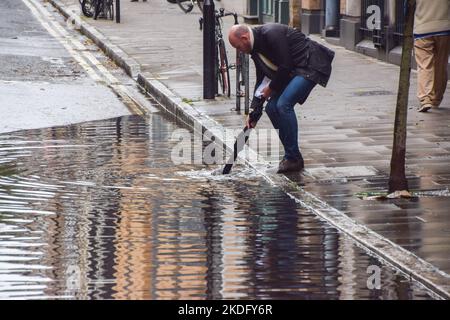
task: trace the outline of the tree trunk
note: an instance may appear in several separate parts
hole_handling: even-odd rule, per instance
[[[389,193],[404,190],[408,190],[408,183],[406,178],[405,169],[406,140],[407,134],[407,118],[409,91],[410,85],[411,62],[413,43],[413,32],[415,5],[415,0],[408,0],[406,11],[406,23],[404,33],[400,73],[395,119],[394,136],[391,163],[391,167],[389,183]]]

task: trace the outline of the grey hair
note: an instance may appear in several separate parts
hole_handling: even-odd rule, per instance
[[[245,25],[238,25],[236,28],[234,33],[237,38],[239,38],[244,35],[248,33],[249,33],[249,27]]]

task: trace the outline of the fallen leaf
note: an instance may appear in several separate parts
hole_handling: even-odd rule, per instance
[[[396,191],[392,193],[387,195],[387,198],[391,199],[406,198],[411,198],[412,196],[410,192],[406,190],[401,190],[403,191]]]

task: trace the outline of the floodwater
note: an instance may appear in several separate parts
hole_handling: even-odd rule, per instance
[[[237,167],[229,177],[208,176],[218,166],[186,165],[173,165],[170,156],[176,142],[171,136],[177,125],[156,113],[147,118],[132,116],[54,128],[22,131],[0,135],[0,298],[7,299],[305,299],[431,299],[426,291],[355,246],[351,240],[300,206],[278,189],[270,185],[252,171]],[[367,269],[380,271],[380,289],[374,288]]]

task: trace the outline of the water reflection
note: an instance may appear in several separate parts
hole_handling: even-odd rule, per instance
[[[424,299],[429,298],[424,291],[367,255],[336,230],[296,204],[292,199],[250,172],[225,178],[210,179],[204,174],[205,166],[171,165],[170,152],[177,142],[170,139],[176,124],[152,114],[148,119],[132,116],[64,127],[16,132],[0,135],[0,298],[145,299],[234,299],[238,298],[261,299]],[[367,268],[370,264],[382,267],[382,289],[373,291],[367,288]],[[201,173],[195,178],[193,169]]]

